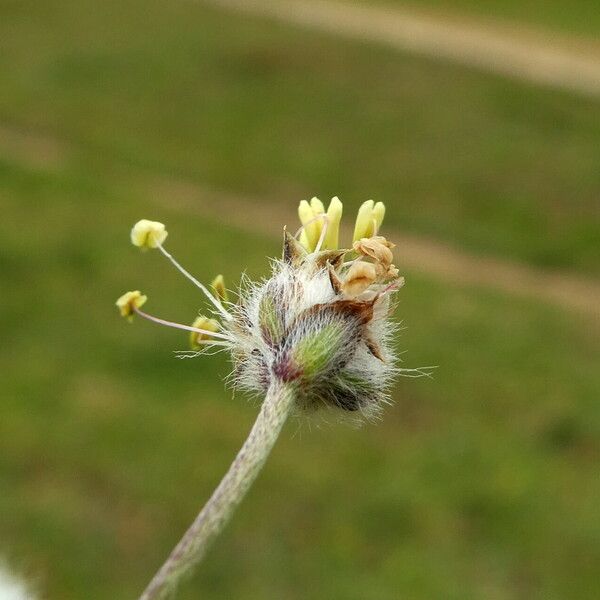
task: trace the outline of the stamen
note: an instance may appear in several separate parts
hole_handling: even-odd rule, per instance
[[[326,213],[318,216],[322,216],[324,221],[319,239],[314,251],[315,252],[319,252],[325,240],[329,224],[329,218]]]
[[[230,336],[220,333],[210,331],[189,326],[169,321],[156,317],[144,312],[134,305],[132,308],[137,315],[158,324],[174,328],[197,333],[208,336],[219,338],[223,340],[227,340],[227,342],[212,341],[208,342],[220,345],[229,345]]]
[[[373,235],[377,235],[377,233],[381,226],[384,219],[385,214],[386,210],[385,206],[383,202],[377,202],[373,208],[372,216],[375,220],[376,224],[374,227],[374,231]]]
[[[318,220],[324,220],[324,224],[318,241],[314,251],[315,252],[319,251],[324,241],[328,223],[328,216],[324,213],[317,215],[316,216],[302,225],[296,232],[294,236],[297,239],[304,233],[306,232],[306,227],[309,226]],[[309,246],[303,244],[310,253],[311,251]],[[306,238],[307,244],[308,242],[308,238]],[[302,244],[302,240],[300,239],[300,240]]]
[[[373,218],[372,221],[372,226],[373,236],[376,236],[378,233],[379,225],[376,218]]]
[[[200,289],[217,309],[225,319],[229,321],[233,320],[232,316],[214,296],[210,292],[207,288],[186,270],[182,267],[166,249],[160,243],[156,245],[162,253],[180,272]]]
[[[320,231],[320,227],[315,218],[318,215],[324,212],[322,205],[315,197],[310,203],[303,199],[299,204],[298,209],[298,215],[304,228],[302,235],[301,242],[310,253],[313,250],[318,240]]]
[[[323,245],[324,249],[336,250],[339,246],[339,231],[341,219],[343,211],[343,205],[337,196],[336,196],[331,199],[326,213],[329,220],[328,232]]]
[[[301,233],[305,228],[313,223],[318,220],[326,217],[325,213],[324,213],[317,215],[302,225],[296,232],[294,236],[296,238],[298,238]]]

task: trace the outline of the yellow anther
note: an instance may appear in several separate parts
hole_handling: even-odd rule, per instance
[[[327,229],[323,245],[323,249],[337,249],[339,241],[339,231],[340,223],[343,211],[343,207],[342,203],[337,196],[332,198],[326,213],[328,218]]]
[[[210,332],[217,332],[221,329],[218,321],[202,316],[198,316],[192,324],[192,327]],[[189,337],[190,346],[193,350],[197,350],[201,348],[201,341],[213,339],[212,337],[207,334],[194,331],[191,331]]]
[[[147,300],[147,296],[142,294],[139,290],[134,291],[130,291],[124,294],[116,301],[116,305],[119,309],[121,316],[128,318],[129,321],[131,321],[135,312],[135,308],[140,308]]]
[[[301,222],[304,227],[300,235],[300,242],[309,252],[313,252],[317,246],[324,226],[325,220],[322,216],[326,214],[324,205],[317,197],[313,197],[309,204],[306,200],[301,201],[298,210],[299,217]],[[328,247],[324,242],[323,247]]]
[[[142,219],[135,224],[131,231],[131,240],[132,244],[143,249],[152,248],[156,248],[164,242],[168,234],[163,223]]]
[[[382,202],[378,202],[374,205],[372,216],[375,223],[374,232],[373,230],[372,235],[377,235],[383,221],[385,214],[385,206]]]
[[[211,282],[211,286],[219,300],[227,302],[228,300],[228,295],[227,290],[225,286],[224,278],[222,274],[220,274]]]
[[[355,227],[353,241],[356,241],[362,238],[369,238],[376,235],[383,221],[385,213],[385,205],[381,202],[374,203],[371,199],[362,204],[358,212]]]
[[[302,230],[299,237],[299,241],[302,246],[306,249],[309,250],[310,248],[310,244],[308,240],[308,237],[305,231],[306,230]]]
[[[356,241],[362,238],[370,237],[372,231],[374,200],[368,200],[363,203],[359,209],[356,219],[353,240]]]
[[[303,231],[306,236],[301,236],[300,241],[306,248],[311,253],[317,245],[320,233],[319,222],[315,219],[315,215],[311,206],[306,200],[302,200],[299,205],[298,210],[298,214],[301,222],[304,227]]]
[[[310,205],[312,210],[315,217],[326,212],[323,204],[317,197],[313,197],[310,202]]]
[[[339,230],[343,209],[342,203],[337,196],[332,198],[326,212],[322,202],[314,196],[310,201],[302,200],[299,205],[298,212],[303,228],[300,234],[299,241],[309,252],[314,252],[318,245],[320,237],[323,233],[322,249],[332,250],[339,248]],[[385,205],[381,202],[374,203],[371,199],[362,204],[358,212],[354,232],[353,242],[365,238],[369,238],[377,234],[385,215]],[[327,227],[324,233],[323,227]]]

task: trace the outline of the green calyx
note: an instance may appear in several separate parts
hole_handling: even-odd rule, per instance
[[[308,333],[305,337],[298,341],[293,350],[293,360],[302,373],[303,379],[308,380],[327,374],[340,358],[344,350],[343,344],[345,337],[345,329],[342,323],[329,323],[317,331]]]
[[[278,310],[272,297],[264,295],[260,301],[259,310],[259,322],[263,336],[268,343],[275,344],[279,342],[282,338],[284,333],[284,324]]]

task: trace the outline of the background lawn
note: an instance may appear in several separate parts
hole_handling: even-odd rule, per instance
[[[0,304],[0,555],[37,582],[42,599],[134,599],[184,530],[232,460],[256,414],[257,403],[224,389],[221,379],[230,369],[225,356],[175,361],[171,351],[186,348],[186,336],[139,321],[130,326],[119,318],[112,303],[125,289],[144,289],[152,313],[189,323],[203,303],[197,292],[155,253],[140,254],[128,244],[129,227],[142,216],[167,222],[170,250],[203,281],[221,271],[233,287],[243,270],[253,277],[267,274],[267,257],[278,255],[281,223],[273,221],[271,237],[252,229],[252,201],[294,206],[301,197],[339,195],[346,201],[347,219],[367,196],[387,202],[390,227],[453,245],[460,249],[590,278],[600,275],[598,204],[600,189],[600,102],[533,87],[405,55],[182,2],[49,2],[0,2]],[[555,308],[541,298],[526,300],[479,287],[440,282],[422,271],[405,271],[399,246],[396,260],[408,280],[396,315],[409,327],[397,341],[407,366],[440,365],[433,380],[400,379],[383,422],[355,429],[339,424],[290,422],[257,484],[181,598],[409,600],[449,599],[596,599],[600,564],[599,459],[599,319]],[[162,178],[246,197],[249,226],[242,230],[171,202],[149,203],[142,190]]]
[[[600,240],[596,228],[600,190],[600,109],[597,101],[527,86],[379,48],[215,11],[193,2],[72,2],[10,2],[0,25],[0,119],[15,128],[32,129],[77,144],[99,159],[185,177],[221,188],[254,194],[276,203],[313,195],[339,195],[353,208],[368,197],[382,198],[391,205],[390,224],[482,252],[513,257],[543,266],[573,268],[585,273],[600,275]]]

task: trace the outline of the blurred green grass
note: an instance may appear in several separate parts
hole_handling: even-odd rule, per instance
[[[219,378],[229,372],[225,357],[175,361],[170,350],[186,347],[186,336],[138,322],[131,326],[119,319],[112,302],[126,289],[143,288],[154,313],[190,322],[202,302],[197,293],[154,253],[138,254],[128,243],[128,228],[141,216],[167,222],[170,249],[203,280],[221,271],[233,285],[245,269],[252,277],[267,273],[267,257],[278,254],[278,222],[270,239],[160,205],[150,207],[126,174],[172,175],[292,203],[314,191],[348,196],[353,206],[368,195],[387,201],[392,224],[476,250],[598,274],[595,204],[598,188],[598,103],[252,20],[243,20],[188,4],[62,2],[3,4],[0,25],[0,115],[6,124],[58,136],[69,149],[53,167],[35,167],[22,157],[0,160],[0,303],[2,398],[0,405],[0,551],[37,577],[48,598],[134,598],[196,513],[234,456],[256,413],[255,404],[224,389]],[[598,324],[537,302],[437,281],[410,271],[397,314],[409,327],[398,341],[409,366],[440,364],[434,380],[400,380],[383,422],[356,430],[335,424],[314,428],[290,422],[257,484],[193,581],[182,589],[181,598],[389,599],[596,598],[600,543],[598,459]]]
[[[79,2],[53,0],[47,3],[21,2],[4,11],[0,41],[0,121],[25,129],[33,128],[84,146],[97,156],[201,181],[205,184],[272,199],[339,195],[353,207],[370,196],[393,204],[390,223],[477,251],[515,258],[541,266],[571,268],[598,276],[600,244],[595,227],[600,186],[600,110],[597,102],[400,54],[381,48],[206,9],[197,3]]]
[[[485,597],[592,598],[599,550],[595,443],[598,433],[596,330],[556,310],[482,291],[440,284],[410,272],[398,312],[411,325],[399,341],[410,365],[441,364],[434,380],[401,380],[383,423],[356,430],[334,424],[311,430],[289,425],[263,477],[183,597],[288,598],[481,598]],[[201,303],[197,293],[153,253],[141,255],[127,244],[127,226],[146,209],[143,199],[94,179],[87,169],[51,175],[4,163],[0,172],[5,219],[0,227],[3,285],[3,342],[0,359],[5,374],[0,422],[1,544],[43,577],[50,598],[133,598],[219,479],[251,423],[255,408],[241,398],[232,399],[215,375],[229,372],[225,359],[219,357],[174,361],[170,349],[185,348],[185,336],[138,322],[129,327],[110,306],[121,290],[138,287],[149,293],[152,312],[190,321]],[[170,248],[205,280],[221,269],[232,282],[242,267],[254,277],[266,272],[266,257],[278,253],[277,242],[166,210],[154,216],[170,223]]]

